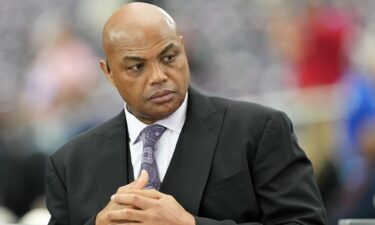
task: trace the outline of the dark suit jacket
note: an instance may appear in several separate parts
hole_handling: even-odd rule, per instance
[[[311,164],[297,144],[292,125],[285,114],[260,105],[204,96],[190,89],[187,116],[173,156],[160,190],[164,193],[173,195],[184,208],[195,216],[197,225],[202,224],[218,225],[243,223],[250,224],[325,224],[325,212],[317,186],[313,178]],[[49,158],[47,165],[47,206],[52,216],[50,224],[94,224],[96,214],[107,205],[111,195],[121,186],[131,182],[130,170],[132,170],[128,150],[128,135],[124,111],[107,122],[84,133],[65,145]]]

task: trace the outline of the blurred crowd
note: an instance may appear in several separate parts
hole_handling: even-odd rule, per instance
[[[314,170],[326,207],[329,224],[336,225],[339,218],[375,218],[375,24],[370,22],[375,20],[375,0],[264,0],[204,1],[192,0],[188,1],[144,1],[156,4],[167,10],[177,22],[179,32],[183,34],[192,74],[192,84],[203,92],[235,99],[254,101],[281,109],[287,113],[293,120],[300,144],[312,162]],[[64,1],[48,0],[20,1],[2,1],[0,8],[0,121],[0,222],[32,224],[45,224],[49,216],[44,204],[44,164],[46,157],[74,136],[118,113],[123,106],[122,100],[100,72],[98,61],[103,55],[101,48],[101,28],[113,10],[130,1],[68,0]]]

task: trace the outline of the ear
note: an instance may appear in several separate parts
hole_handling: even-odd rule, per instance
[[[180,35],[179,37],[180,39],[180,43],[181,41],[182,46],[184,46],[184,39],[182,35]]]
[[[101,61],[100,59],[100,65],[101,69],[106,77],[111,83],[114,87],[115,86],[112,74],[107,60],[102,59]]]

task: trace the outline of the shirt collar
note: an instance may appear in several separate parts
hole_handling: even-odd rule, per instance
[[[185,99],[178,109],[172,114],[168,117],[164,119],[156,121],[155,124],[158,124],[163,126],[170,130],[174,131],[175,132],[180,133],[184,124],[186,117],[187,105],[188,93],[186,93]],[[124,108],[126,120],[128,128],[129,135],[130,141],[133,145],[135,143],[141,131],[148,125],[144,123],[139,120],[132,114],[128,111],[126,105],[126,101],[124,104]]]

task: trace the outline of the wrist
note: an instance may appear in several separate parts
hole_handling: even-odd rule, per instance
[[[100,221],[100,214],[102,212],[97,213],[99,214],[96,214],[95,218],[94,222],[95,220],[95,225],[100,225],[101,224]]]
[[[186,219],[185,219],[183,224],[186,225],[196,225],[195,217],[191,214],[187,212],[187,214]]]

